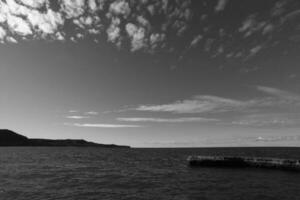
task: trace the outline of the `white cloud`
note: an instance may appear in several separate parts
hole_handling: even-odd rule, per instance
[[[242,25],[239,29],[240,32],[244,32],[250,29],[251,29],[252,25],[253,27],[256,22],[255,20],[255,16],[251,15],[249,16],[248,16],[246,20],[245,19]]]
[[[110,9],[109,7],[110,12],[111,12],[116,15],[122,15],[126,17],[129,15],[131,10],[129,6],[128,2],[127,2],[124,0],[118,0],[114,1],[114,2],[110,4]]]
[[[75,115],[71,116],[66,116],[66,118],[71,119],[85,119],[90,117],[86,116],[80,116]]]
[[[137,22],[144,27],[150,28],[150,24],[148,20],[144,17],[142,16],[138,16],[137,18]]]
[[[250,36],[257,32],[261,32],[263,35],[269,33],[271,33],[274,29],[275,28],[272,24],[267,21],[261,20],[262,21],[257,20],[257,16],[253,14],[251,15],[250,15],[243,21],[242,25],[239,29],[238,28],[239,32],[243,33],[245,38]]]
[[[215,8],[215,11],[218,12],[224,10],[226,5],[228,1],[229,0],[219,0]]]
[[[81,127],[94,128],[138,128],[143,126],[135,125],[119,124],[89,124],[83,123],[85,124],[77,123],[64,123],[64,125],[69,126]]]
[[[2,3],[1,7],[3,7],[3,10],[1,11],[5,11],[6,14],[22,15],[26,15],[30,10],[30,9],[15,2],[15,0],[6,0],[7,4]]]
[[[143,27],[139,27],[134,24],[130,23],[126,24],[126,30],[131,39],[131,50],[134,51],[141,49],[146,47],[145,34],[145,29]]]
[[[292,20],[300,16],[300,9],[293,11],[287,14],[282,18],[282,22],[284,23],[290,20]]]
[[[1,1],[0,2],[0,23],[1,23],[5,22],[7,17],[7,13],[9,12],[9,8],[8,8],[7,4],[6,4]]]
[[[7,19],[8,27],[9,25],[10,30],[17,33],[18,34],[23,35],[21,36],[31,35],[32,33],[31,29],[28,23],[20,17],[12,16],[14,15],[9,15]]]
[[[282,136],[263,136],[265,137],[260,136],[256,138],[255,137],[255,141],[260,142],[269,142],[286,141],[299,141],[300,139],[300,135],[284,135]]]
[[[61,11],[65,13],[67,18],[74,18],[78,17],[83,14],[85,10],[84,11],[85,1],[81,0],[62,0],[61,7]]]
[[[260,113],[256,114],[251,114],[243,116],[240,116],[239,119],[232,121],[232,124],[237,125],[244,126],[263,127],[282,127],[296,125],[300,123],[300,117],[298,114],[278,113]]]
[[[92,26],[93,24],[93,22],[94,18],[90,16],[83,17],[82,15],[82,17],[74,19],[73,22],[75,24],[81,28],[83,29],[87,27],[85,26]]]
[[[179,114],[184,113],[213,113],[211,114],[230,112],[246,113],[250,112],[268,112],[271,110],[275,112],[281,110],[289,111],[292,112],[295,107],[300,108],[300,96],[292,93],[274,88],[261,86],[257,86],[255,90],[262,92],[268,96],[246,100],[239,100],[207,95],[202,95],[194,96],[193,98],[174,102],[173,103],[156,105],[141,105],[133,109],[128,109],[131,110],[153,112],[166,112]]]
[[[96,12],[97,6],[96,1],[94,0],[88,0],[88,5],[90,10],[94,12],[95,10]]]
[[[85,114],[90,115],[98,115],[99,113],[95,111],[88,111],[90,112],[86,112]]]
[[[20,0],[22,3],[33,8],[39,8],[43,6],[47,3],[48,3],[48,0]]]
[[[258,45],[250,49],[249,52],[248,56],[246,56],[244,60],[247,60],[258,54],[263,48],[264,46],[260,44],[261,45]]]
[[[121,29],[118,27],[121,22],[119,18],[113,18],[109,27],[107,30],[108,41],[115,43],[119,41],[120,37],[120,33]]]
[[[7,4],[1,3],[0,13],[0,21],[7,21],[9,27],[11,31],[18,35],[24,36],[34,34],[34,31],[37,31],[37,33],[42,35],[49,34],[54,34],[56,31],[59,25],[63,25],[64,21],[61,15],[61,13],[55,12],[52,9],[48,8],[45,12],[41,12],[35,9],[24,6],[17,3],[13,0],[8,0]],[[26,1],[28,4],[33,3],[31,7],[38,7],[44,5],[47,1]]]
[[[198,95],[191,99],[189,99],[181,101],[177,101],[173,103],[169,104],[155,105],[142,105],[136,108],[136,110],[141,111],[163,112],[182,113],[197,113],[212,112],[212,111],[216,112],[220,112],[227,111],[233,108],[237,108],[243,106],[244,104],[243,102],[236,100],[229,99],[215,96],[203,95]]]
[[[6,31],[0,26],[0,41],[2,41],[6,35]]]
[[[282,99],[287,99],[291,100],[300,101],[300,95],[299,95],[286,91],[275,88],[263,86],[259,86],[255,87],[260,91],[266,93],[270,95],[276,96]]]
[[[60,32],[57,32],[55,35],[55,37],[58,38],[56,39],[61,41],[65,40],[65,39],[64,35]]]
[[[128,34],[128,35],[132,37],[137,31],[138,30],[137,26],[131,23],[126,24],[126,27],[125,27]]]
[[[190,47],[195,47],[198,43],[203,37],[200,33],[199,35],[195,36],[191,42],[190,45]]]
[[[80,111],[76,110],[69,110],[68,112],[72,113],[76,113]]]
[[[40,12],[35,10],[28,13],[28,19],[32,26],[36,28],[39,31],[44,34],[52,34],[57,31],[58,27],[64,23],[64,19],[62,18],[61,14],[53,11],[54,10],[48,9],[46,13],[40,13]]]
[[[262,33],[263,35],[271,33],[275,28],[274,25],[270,24],[267,24],[263,29]]]
[[[14,38],[10,36],[8,36],[7,38],[6,36],[6,41],[12,43],[18,43],[18,41]]]
[[[184,117],[182,118],[118,118],[116,119],[120,121],[135,122],[165,122],[170,123],[187,122],[210,122],[219,121],[216,119],[207,118],[195,117]]]
[[[150,36],[150,46],[152,50],[155,49],[164,43],[166,36],[164,33],[152,33]]]
[[[8,24],[9,30],[6,30],[6,35],[20,40],[37,39],[45,39],[79,41],[76,38],[76,33],[81,33],[83,37],[87,37],[92,36],[93,41],[103,41],[99,38],[95,38],[97,34],[107,32],[107,41],[120,48],[128,48],[127,42],[130,41],[130,45],[129,49],[132,51],[141,51],[152,53],[156,50],[159,51],[175,51],[178,47],[172,43],[173,36],[177,35],[178,41],[187,33],[187,35],[195,31],[199,31],[195,25],[191,20],[197,15],[191,7],[192,5],[191,0],[170,2],[166,0],[162,1],[138,1],[116,0],[109,1],[105,0],[61,0],[57,1],[57,5],[48,0],[8,0],[4,1],[0,1],[0,21],[2,28],[7,28],[1,24]],[[238,29],[242,37],[248,37],[256,33],[260,33],[262,37],[268,37],[268,42],[274,39],[270,34],[276,33],[275,29],[284,29],[283,25],[287,22],[298,18],[300,10],[286,10],[286,12],[281,12],[280,19],[269,19],[260,15],[259,13],[249,15],[245,19],[241,21],[241,25]],[[219,34],[218,38],[213,37],[209,38],[212,32],[216,28],[214,24],[204,25],[202,35],[196,35],[189,41],[185,40],[182,44],[183,48],[181,53],[185,53],[190,47],[196,47],[201,39],[204,40],[203,45],[204,51],[209,52],[229,55],[227,51],[234,43],[233,32],[223,29],[224,34]],[[213,6],[208,10],[213,9],[217,12],[224,10],[229,1],[227,0],[218,0],[216,4],[204,5],[202,6]],[[243,48],[246,57],[246,53],[255,55],[258,49]],[[199,19],[203,21],[207,19],[209,14],[200,14]],[[150,16],[159,15],[160,20],[154,20]],[[288,33],[287,39],[291,35],[297,37],[297,33]],[[253,44],[257,46],[262,45],[249,41],[249,44]],[[223,43],[228,36],[227,44]],[[282,5],[277,5],[278,9],[281,9]],[[30,35],[34,37],[23,37]],[[224,48],[219,47],[223,44]]]
[[[149,4],[147,7],[148,12],[152,15],[150,16],[153,16],[155,12],[155,6],[153,4]]]

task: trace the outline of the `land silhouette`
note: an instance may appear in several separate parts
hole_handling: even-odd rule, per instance
[[[50,139],[41,139],[29,138],[27,137],[10,130],[6,129],[0,129],[0,146],[70,146],[91,147],[95,147],[116,148],[131,148],[128,146],[123,145],[107,144],[102,144],[91,142],[81,139],[60,139],[56,140]]]

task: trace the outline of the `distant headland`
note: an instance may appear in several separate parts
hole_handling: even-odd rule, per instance
[[[31,139],[7,129],[0,129],[0,146],[51,146],[56,147],[54,146],[61,147],[73,146],[84,147],[94,147],[115,148],[130,148],[130,146],[117,145],[113,144],[101,144],[87,141],[78,139],[63,139],[59,140],[45,139]]]

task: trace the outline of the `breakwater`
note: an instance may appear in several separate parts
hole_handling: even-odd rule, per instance
[[[265,168],[274,169],[291,170],[300,171],[300,160],[292,159],[269,158],[263,157],[248,157],[214,156],[189,156],[188,158],[188,162],[190,166],[194,167],[198,166],[209,167],[248,167]]]

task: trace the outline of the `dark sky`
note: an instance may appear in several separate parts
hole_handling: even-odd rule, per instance
[[[138,147],[209,146],[300,146],[300,55],[300,0],[172,0],[145,0],[141,1],[109,0],[63,0],[59,1],[41,0],[1,0],[0,5],[0,69],[1,113],[0,127],[14,130],[29,137],[48,138],[81,138],[102,143],[126,144]]]

